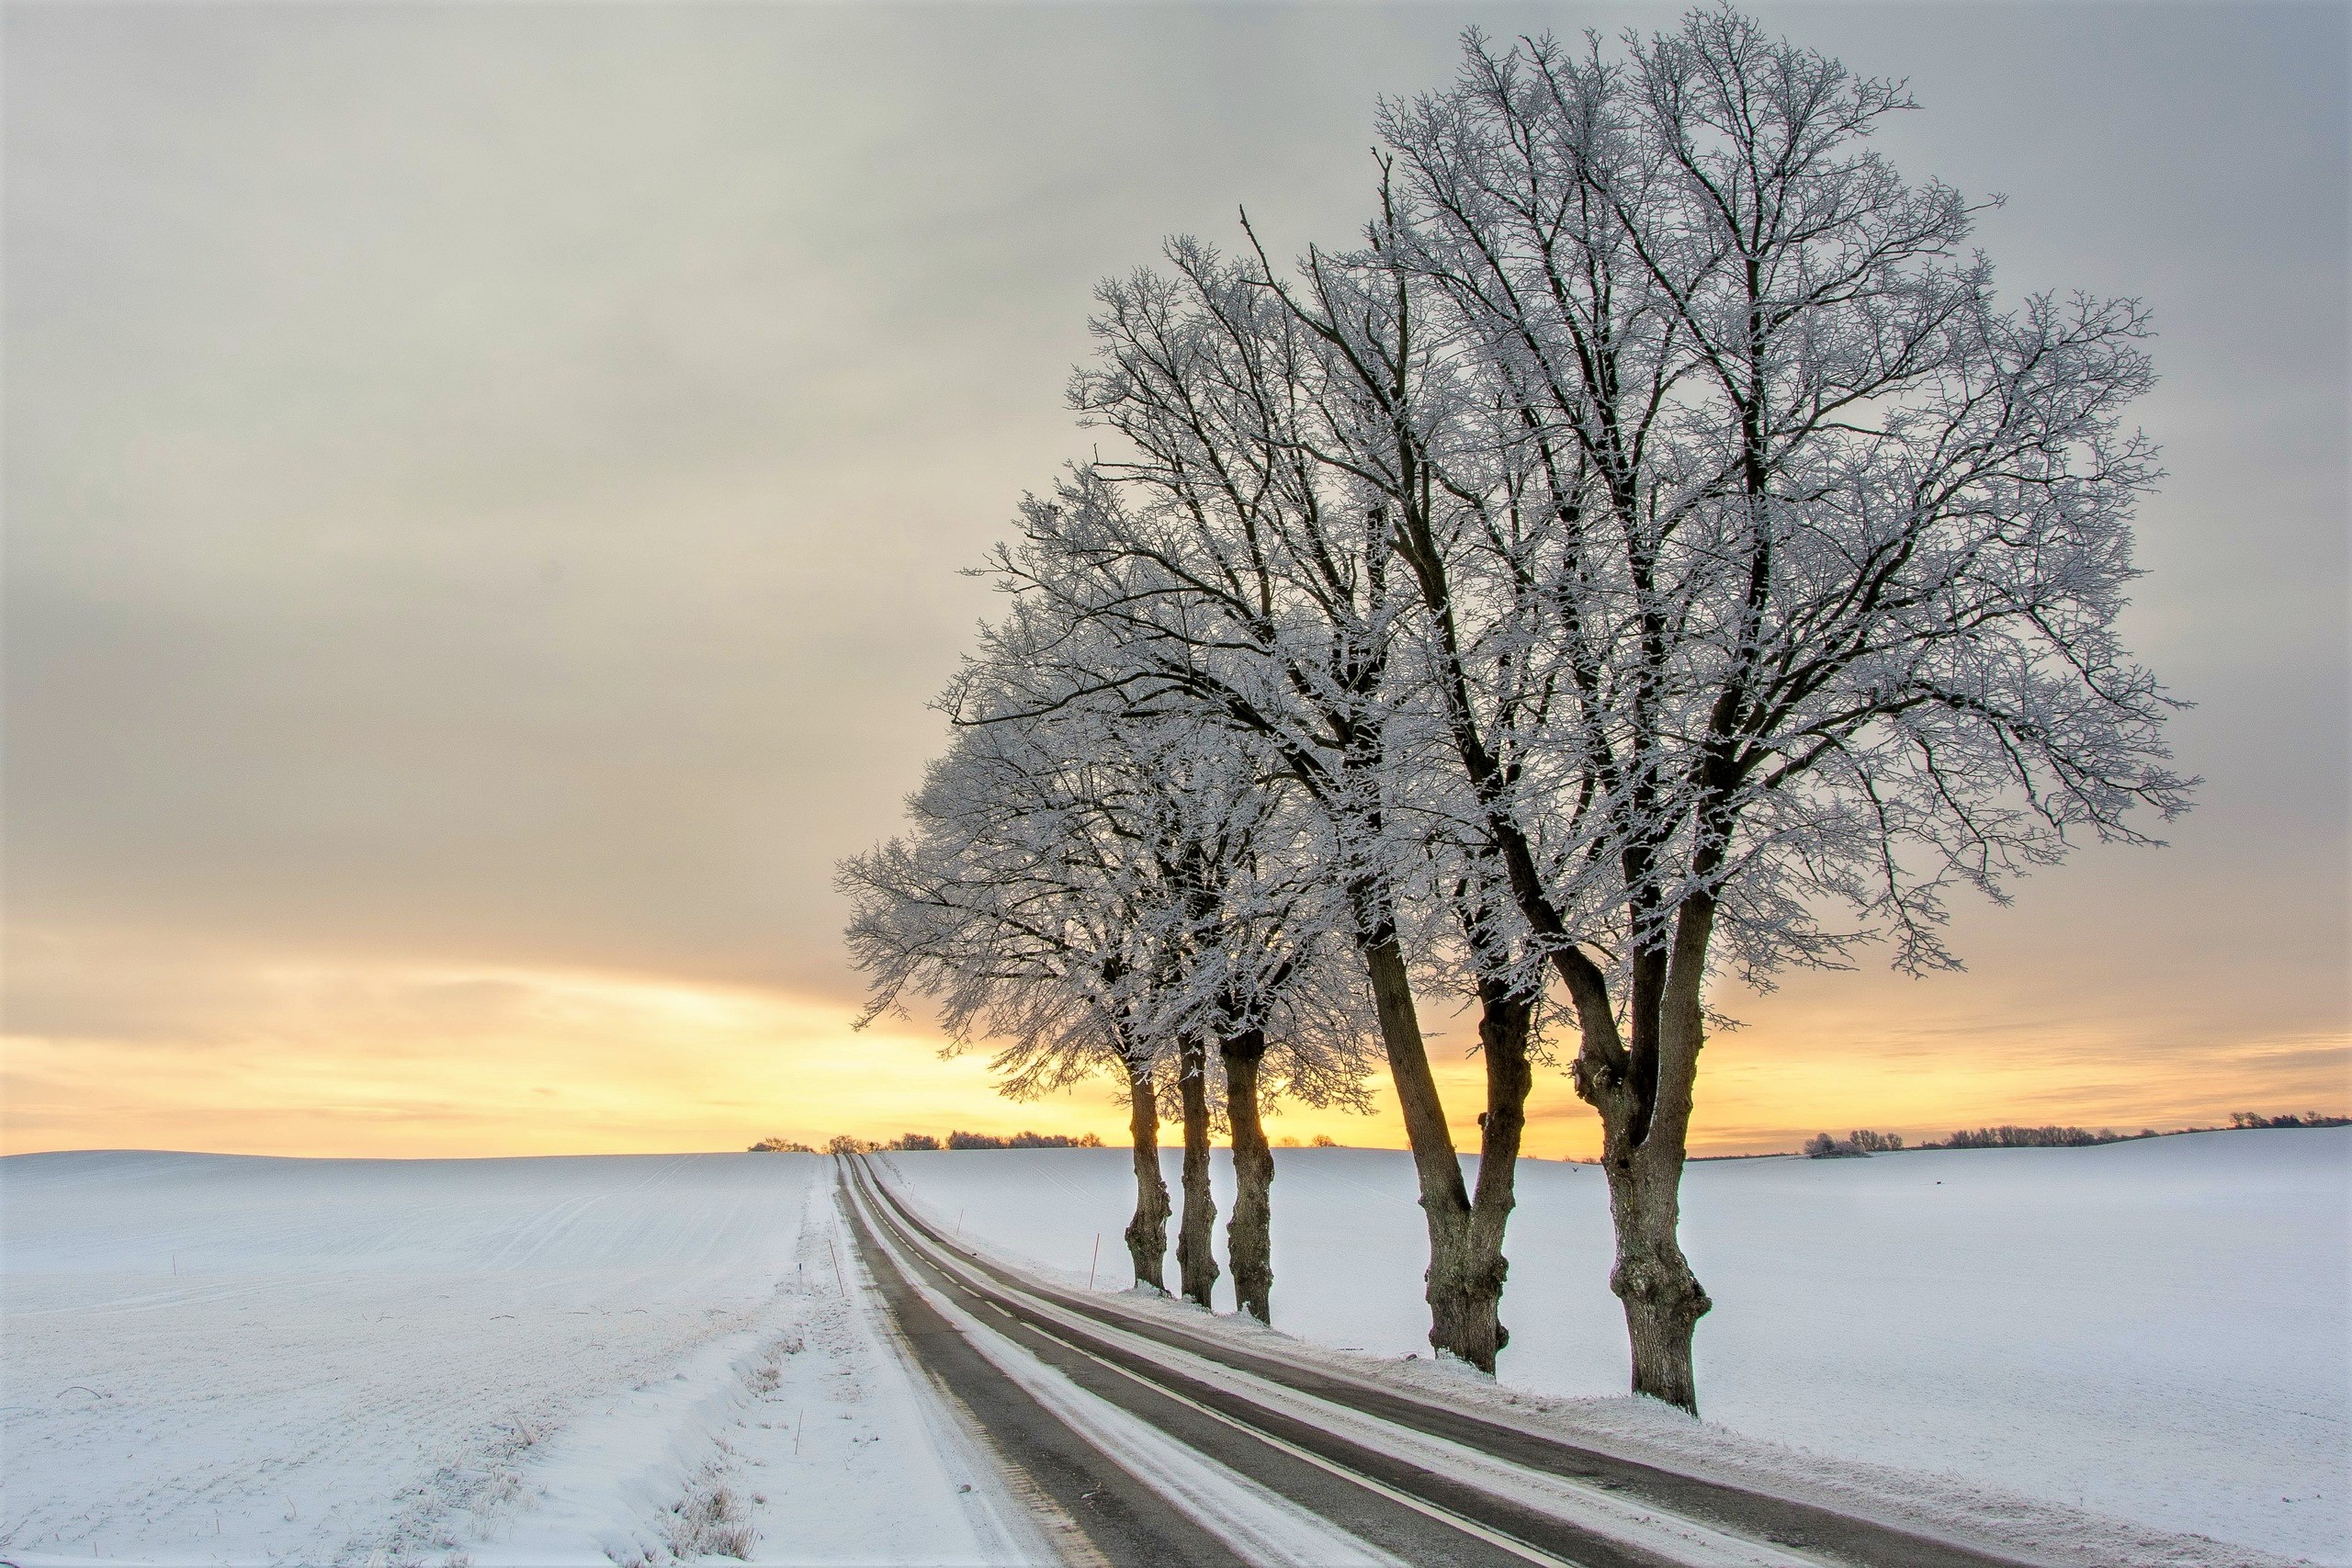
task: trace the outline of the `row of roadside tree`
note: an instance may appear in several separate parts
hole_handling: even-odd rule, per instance
[[[1021,509],[1019,533],[989,561],[1006,604],[939,703],[954,738],[910,802],[910,830],[842,867],[873,1014],[927,995],[955,1040],[990,1043],[1009,1092],[1040,1094],[1106,1070],[1126,1085],[1138,1193],[1127,1239],[1137,1280],[1160,1286],[1170,1209],[1156,1151],[1164,1115],[1183,1126],[1179,1289],[1205,1304],[1216,1278],[1207,1152],[1214,1122],[1228,1126],[1238,1183],[1227,1248],[1243,1309],[1271,1315],[1269,1098],[1363,1105],[1382,1068],[1410,1144],[1428,1233],[1431,1346],[1490,1371],[1509,1338],[1500,1315],[1515,1162],[1538,1066],[1554,1054],[1599,1121],[1634,1390],[1696,1410],[1692,1332],[1711,1303],[1678,1244],[1678,1201],[1713,979],[1762,984],[1788,965],[1840,966],[1874,942],[1912,972],[1952,965],[1941,931],[1955,888],[1991,896],[2084,838],[2146,841],[2137,821],[2185,810],[2189,784],[2164,766],[2167,696],[2119,642],[2134,505],[2158,468],[2124,410],[2152,381],[2137,302],[2044,294],[2002,302],[1960,192],[1904,178],[1869,143],[1906,96],[1718,7],[1655,35],[1498,45],[1473,33],[1445,89],[1382,105],[1365,227],[1351,244],[1277,263],[1244,215],[1234,250],[1179,237],[1158,265],[1103,282],[1070,400],[1097,448]],[[1469,1003],[1486,1073],[1474,1178],[1465,1178],[1420,1021],[1429,997]]]

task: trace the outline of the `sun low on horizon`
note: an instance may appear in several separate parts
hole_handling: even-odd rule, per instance
[[[114,1147],[400,1158],[673,1152],[964,1130],[1127,1136],[1126,1103],[1108,1076],[1030,1101],[1001,1095],[987,1039],[952,1050],[922,998],[864,1027],[835,865],[892,836],[948,726],[930,705],[1002,599],[968,570],[1093,442],[1064,399],[1100,281],[1152,261],[1170,232],[1239,243],[1238,207],[1278,254],[1351,240],[1377,102],[1442,81],[1463,28],[1582,28],[1583,12],[1431,7],[672,7],[548,14],[530,8],[17,6],[8,21],[5,1045],[0,1045],[0,1154]],[[1981,9],[1809,12],[1819,43],[1928,105],[1884,138],[1902,167],[2007,198],[1979,224],[2010,298],[2076,284],[2147,301],[2162,381],[2137,409],[2169,472],[2138,512],[2129,639],[2188,705],[2169,725],[2177,769],[2204,781],[2162,849],[2088,846],[2017,883],[2011,906],[1958,897],[1947,939],[1966,967],[1913,979],[1865,946],[1849,968],[1784,971],[1770,991],[1718,977],[1690,1145],[1700,1156],[1788,1151],[1816,1132],[1871,1128],[1921,1139],[1996,1123],[2173,1130],[2257,1112],[2352,1111],[2341,200],[2342,142],[2285,149],[2169,114],[2192,51],[2052,11],[2038,75],[2010,72]],[[1458,1145],[1476,1148],[1476,1010],[1432,980],[1418,995]],[[1530,1155],[1590,1159],[1600,1136],[1551,1037],[1528,1110]],[[1374,1072],[1368,1111],[1277,1102],[1272,1138],[1404,1147],[1394,1090]],[[2300,57],[2260,28],[2241,42],[2252,82]]]

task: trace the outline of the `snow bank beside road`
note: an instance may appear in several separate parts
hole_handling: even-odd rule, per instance
[[[956,1433],[885,1346],[839,1239],[830,1160],[778,1155],[432,1161],[319,1161],[94,1152],[0,1159],[0,1545],[12,1562],[294,1562],[623,1563],[693,1540],[696,1504],[706,1540],[735,1526],[756,1533],[755,1562],[1005,1561],[1012,1553]]]
[[[1718,1308],[1700,1328],[1701,1397],[1711,1423],[1836,1458],[1939,1473],[2059,1505],[2326,1562],[2346,1562],[2352,1324],[2346,1308],[2352,1130],[2301,1130],[2180,1136],[2086,1149],[1920,1152],[1849,1161],[1758,1160],[1696,1164],[1686,1181],[1686,1245]],[[1425,1250],[1407,1156],[1383,1151],[1283,1149],[1274,1190],[1275,1326],[1316,1342],[1388,1357],[1427,1351],[1419,1282]],[[1623,1323],[1605,1285],[1610,1247],[1602,1179],[1593,1168],[1532,1161],[1521,1168],[1503,1382],[1553,1397],[1615,1395],[1625,1386]],[[1100,1232],[1099,1289],[1129,1284],[1121,1231],[1132,1198],[1125,1150],[917,1154],[886,1156],[904,1186],[939,1222],[1070,1283],[1082,1283]],[[1220,1204],[1230,1206],[1229,1169],[1219,1156]]]

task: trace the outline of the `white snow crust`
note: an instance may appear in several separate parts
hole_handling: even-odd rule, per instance
[[[1037,1560],[1032,1529],[952,1416],[894,1352],[841,1230],[829,1160],[782,1155],[384,1161],[291,1160],[115,1151],[0,1159],[0,1555],[26,1568],[54,1562],[602,1565],[700,1558],[740,1528],[755,1562],[1004,1562]]]
[[[1717,1309],[1700,1326],[1701,1421],[1624,1396],[1628,1356],[1622,1317],[1606,1286],[1611,1243],[1602,1177],[1591,1166],[1527,1161],[1520,1172],[1500,1383],[1429,1362],[1419,1283],[1426,1248],[1408,1156],[1385,1150],[1281,1149],[1274,1191],[1275,1336],[1227,1317],[1224,1328],[1355,1371],[1482,1402],[1604,1446],[1934,1529],[1957,1529],[2067,1562],[2352,1562],[2352,1130],[2287,1130],[2183,1135],[2081,1149],[1917,1151],[1858,1160],[1756,1159],[1694,1163],[1685,1182],[1685,1246]],[[1203,1315],[1133,1292],[1121,1232],[1133,1196],[1124,1149],[898,1154],[883,1163],[936,1223],[1046,1278],[1116,1292],[1136,1311]],[[1221,1213],[1230,1207],[1230,1167],[1220,1150],[1216,1169]]]

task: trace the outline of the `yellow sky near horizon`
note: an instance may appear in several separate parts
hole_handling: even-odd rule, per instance
[[[901,1018],[854,1034],[842,1005],[752,989],[649,978],[484,967],[313,964],[254,966],[216,997],[220,1017],[134,1039],[10,1037],[0,1058],[0,1153],[92,1147],[155,1147],[280,1156],[437,1157],[736,1149],[768,1134],[820,1143],[836,1132],[885,1139],[908,1131],[1055,1132],[1126,1142],[1125,1106],[1107,1078],[1028,1103],[998,1095],[982,1052],[940,1059],[935,1032]],[[1735,1154],[1792,1148],[1810,1132],[1868,1125],[1917,1138],[2001,1121],[2166,1128],[2222,1122],[2234,1110],[2342,1111],[2352,1048],[2341,1036],[2250,1037],[2222,1049],[2149,1055],[2117,1032],[2070,1022],[2052,1033],[1972,1017],[1967,986],[1910,997],[1901,1029],[1887,1028],[1888,987],[1831,975],[1765,999],[1756,1021],[1711,1042],[1702,1072],[1693,1153]],[[1376,1073],[1373,1114],[1284,1105],[1268,1124],[1275,1138],[1328,1135],[1353,1146],[1403,1146],[1392,1095]],[[1559,1071],[1539,1072],[1526,1152],[1538,1157],[1591,1157],[1598,1130]],[[1465,1021],[1423,1001],[1456,1138],[1471,1148],[1483,1090],[1479,1064],[1464,1056]]]

